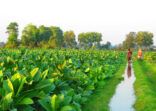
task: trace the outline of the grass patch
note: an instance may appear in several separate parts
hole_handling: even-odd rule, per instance
[[[137,98],[136,99],[136,103],[135,101],[134,107],[136,110],[137,111],[156,111],[156,70],[154,68],[154,64],[151,64],[144,61],[136,61],[133,66],[134,67],[134,71],[136,78],[136,80],[134,84],[135,92]]]
[[[105,82],[105,84],[102,88],[98,88],[94,95],[91,96],[89,100],[84,106],[82,109],[84,110],[82,111],[109,111],[109,104],[110,100],[114,94],[116,89],[116,86],[120,83],[122,79],[122,75],[124,72],[126,64],[123,64],[119,70],[115,75],[113,78],[109,79]]]

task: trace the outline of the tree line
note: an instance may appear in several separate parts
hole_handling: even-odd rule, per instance
[[[153,40],[154,34],[150,32],[146,31],[140,31],[138,32],[131,32],[127,34],[125,39],[122,44],[122,46],[124,49],[131,48],[137,48],[150,49],[153,44]]]
[[[18,24],[15,22],[11,22],[7,27],[8,40],[7,41],[5,45],[5,47],[9,48],[24,47],[28,47],[32,48],[36,47],[47,48],[82,48],[84,49],[97,47],[95,48],[107,48],[103,46],[105,44],[100,44],[100,43],[102,40],[102,34],[98,32],[90,32],[82,33],[78,34],[78,43],[76,40],[76,36],[74,32],[74,31],[71,30],[63,32],[61,28],[56,26],[51,26],[49,27],[42,25],[38,27],[32,24],[29,24],[26,26],[24,28],[21,35],[21,39],[18,39],[19,32],[18,29]],[[109,45],[111,45],[110,43]]]
[[[91,48],[102,49],[110,49],[114,48],[119,49],[138,48],[141,47],[149,49],[153,44],[153,33],[147,31],[131,32],[127,34],[124,41],[120,44],[114,47],[111,46],[113,45],[109,41],[104,44],[101,43],[102,39],[102,34],[98,32],[87,32],[79,33],[78,36],[78,40],[76,40],[76,36],[74,32],[74,31],[71,30],[63,32],[63,31],[60,27],[54,26],[47,27],[47,26],[42,25],[38,27],[32,24],[28,24],[27,27],[26,25],[22,31],[22,33],[20,39],[18,39],[19,33],[18,27],[18,23],[14,22],[12,22],[7,26],[6,30],[7,29],[6,33],[8,34],[8,38],[6,43],[5,46],[7,48],[26,47],[32,48],[36,47],[45,48],[78,48],[87,49]]]

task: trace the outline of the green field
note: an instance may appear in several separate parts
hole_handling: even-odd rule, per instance
[[[84,106],[91,96],[95,93],[97,89],[104,86],[108,79],[113,78],[123,64],[125,64],[125,52],[105,51],[94,51],[72,50],[43,50],[39,49],[33,50],[28,50],[24,49],[18,50],[9,50],[0,50],[0,106],[0,110],[25,111],[31,111],[35,110],[42,111],[79,111],[83,110],[82,106]]]
[[[79,50],[68,50],[34,49],[2,49],[0,52],[0,111],[109,111],[109,103],[112,96],[114,95],[116,87],[122,80],[122,75],[125,69],[126,63],[126,52],[118,51]],[[155,111],[156,107],[156,68],[156,52],[146,52],[144,55],[144,60],[137,60],[134,53],[133,58],[133,66],[136,78],[134,85],[136,99],[134,107],[137,111]]]
[[[156,13],[156,0],[0,0],[0,84],[0,111],[156,111]]]
[[[137,79],[136,80],[134,86],[136,94],[136,101],[134,106],[136,110],[137,111],[156,111],[156,80],[156,53],[154,52],[146,52],[144,56],[144,60],[142,61],[135,61],[134,66],[135,75]]]

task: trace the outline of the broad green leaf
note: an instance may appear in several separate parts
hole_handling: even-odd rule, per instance
[[[4,62],[2,62],[1,64],[0,62],[0,66],[3,66],[4,64]]]
[[[86,89],[89,90],[94,90],[95,89],[94,85],[88,85]]]
[[[59,104],[60,103],[64,101],[64,96],[65,95],[61,94],[57,96],[57,100]]]
[[[17,109],[15,108],[13,109],[9,110],[11,111],[17,111]]]
[[[80,102],[81,100],[81,94],[76,94],[78,95],[74,95],[73,100],[76,102]]]
[[[11,80],[14,86],[15,91],[16,89],[16,94],[14,95],[18,96],[18,95],[22,89],[24,84],[26,80],[26,79],[27,78],[22,75],[18,73],[14,74],[11,78]]]
[[[7,79],[8,85],[12,92],[14,90],[13,87],[12,83],[11,83],[10,79]]]
[[[10,93],[11,91],[12,95],[14,93],[14,89],[12,84],[10,80],[11,79],[6,79],[8,80],[3,81],[3,87],[6,93]]]
[[[38,68],[34,68],[30,73],[32,78],[34,78],[34,77],[38,71],[40,69]]]
[[[4,110],[9,108],[11,104],[13,101],[12,96],[12,92],[8,93],[3,97],[2,102],[2,106],[4,109]]]
[[[68,63],[69,62],[71,65],[72,63],[72,59],[69,59]]]
[[[8,55],[7,59],[7,63],[15,64],[14,63],[15,61],[10,57]]]
[[[3,73],[1,69],[0,72],[0,82],[3,81]]]
[[[29,104],[33,104],[34,103],[32,99],[30,98],[25,98],[21,100],[18,104],[28,105]]]
[[[71,106],[67,105],[69,106],[65,106],[61,108],[61,111],[76,111],[76,109]]]
[[[19,73],[15,73],[17,74],[12,75],[11,80],[14,81],[18,79],[21,79],[21,74]]]
[[[51,105],[49,104],[50,98],[51,97],[48,97],[44,98],[40,100],[39,101],[39,102],[43,108],[47,111],[53,111]]]
[[[37,95],[36,97],[41,98],[43,98],[47,96],[46,92],[45,94],[44,91],[40,91]]]
[[[78,103],[74,101],[73,103],[74,107],[76,110],[77,111],[82,111],[81,108],[81,107],[80,103],[84,104],[82,103],[85,103],[82,101],[79,103]],[[86,103],[86,100],[85,102]]]
[[[70,104],[71,100],[72,102],[72,97],[70,96],[65,96],[64,101],[64,102],[66,105]]]
[[[15,72],[18,68],[18,66],[16,66],[12,69],[14,69]]]
[[[23,88],[23,86],[26,80],[26,77],[23,77],[20,82],[20,85],[16,94],[17,97],[18,95],[21,91]]]
[[[35,87],[34,89],[37,90],[41,90],[45,92],[45,93],[49,93],[56,88],[55,87],[55,86],[53,82],[54,82],[54,79],[44,79],[46,80],[41,80]]]
[[[3,73],[1,69],[0,72],[0,78],[3,77]]]
[[[41,75],[42,79],[45,79],[48,73],[48,69],[44,71]]]
[[[74,93],[74,89],[70,88],[71,89],[67,90],[67,94],[68,96],[72,96],[76,93]]]
[[[53,110],[54,111],[56,111],[56,103],[57,95],[54,94],[51,98],[51,106]]]
[[[90,68],[87,68],[85,71],[86,73],[90,71]]]

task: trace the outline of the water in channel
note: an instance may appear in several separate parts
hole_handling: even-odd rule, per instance
[[[117,86],[116,91],[110,102],[109,107],[110,107],[110,111],[134,111],[133,105],[135,101],[135,96],[134,91],[133,84],[135,80],[135,77],[134,72],[132,66],[132,64],[130,63],[128,63],[127,67],[126,67],[124,75],[123,74],[124,80]]]

